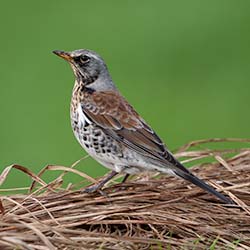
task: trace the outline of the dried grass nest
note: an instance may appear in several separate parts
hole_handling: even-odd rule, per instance
[[[237,205],[224,205],[214,197],[197,187],[182,180],[164,175],[143,175],[134,177],[124,184],[114,181],[104,188],[103,193],[86,194],[76,190],[74,185],[70,185],[66,188],[62,188],[63,178],[69,171],[81,175],[89,181],[97,182],[75,168],[77,163],[68,168],[60,166],[47,166],[37,176],[26,168],[18,165],[13,165],[5,168],[0,177],[0,185],[6,179],[11,169],[16,168],[31,176],[37,185],[31,184],[32,191],[28,194],[2,195],[0,206],[1,213],[0,226],[0,249],[54,250],[85,249],[179,249],[250,249],[250,155],[249,140],[235,139],[212,139],[192,142],[178,150],[176,157],[185,157],[184,163],[189,162],[192,166],[192,171],[211,185],[232,198]],[[43,172],[56,169],[62,171],[59,177],[47,184],[41,179]],[[213,143],[213,148],[223,141],[224,147],[226,142],[241,143],[241,147],[236,149],[208,149],[208,143]],[[200,159],[204,163],[196,163]]]

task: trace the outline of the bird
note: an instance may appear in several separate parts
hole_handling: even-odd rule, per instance
[[[108,70],[106,63],[99,54],[91,50],[85,49],[79,49],[72,51],[53,50],[53,53],[67,61],[70,65],[73,71],[75,78],[70,107],[70,115],[73,132],[76,138],[85,151],[93,158],[102,165],[111,170],[109,174],[96,183],[86,188],[84,192],[91,193],[101,190],[106,183],[118,174],[125,174],[124,181],[130,176],[146,171],[154,171],[178,177],[188,181],[220,199],[224,203],[233,205],[233,201],[216,190],[211,186],[193,174],[179,161],[174,156],[165,144],[156,133],[145,121],[122,95],[117,88]]]

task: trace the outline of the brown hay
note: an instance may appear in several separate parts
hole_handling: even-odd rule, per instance
[[[71,167],[49,166],[38,175],[35,175],[25,167],[14,165],[5,169],[0,177],[0,184],[4,181],[12,168],[17,168],[32,177],[40,186],[29,195],[18,194],[1,197],[0,209],[2,212],[0,224],[0,249],[26,249],[30,250],[61,249],[153,249],[250,249],[250,148],[231,149],[221,150],[201,149],[201,145],[208,142],[235,141],[248,143],[250,140],[230,139],[225,140],[217,139],[193,142],[181,148],[175,156],[184,157],[186,162],[190,162],[194,165],[196,160],[214,158],[214,163],[195,164],[192,171],[218,189],[231,197],[238,204],[232,206],[221,204],[217,199],[198,188],[182,180],[163,175],[142,175],[124,184],[113,183],[103,190],[105,194],[82,194],[71,186],[63,190],[61,186],[63,177],[67,171],[78,172]],[[64,172],[55,180],[48,184],[40,178],[43,172],[58,169]],[[91,181],[84,173],[80,175]],[[194,149],[198,144],[199,150]]]

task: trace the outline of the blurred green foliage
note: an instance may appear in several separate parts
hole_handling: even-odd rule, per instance
[[[24,1],[6,1],[1,3],[0,17],[1,35],[0,108],[1,119],[0,128],[0,170],[12,163],[18,163],[28,167],[36,172],[47,164],[56,164],[68,166],[85,155],[72,134],[69,119],[69,106],[73,81],[73,75],[70,68],[66,63],[51,53],[53,49],[70,50],[85,48],[95,50],[105,58],[114,80],[121,91],[150,125],[155,129],[172,150],[189,141],[203,138],[226,137],[249,137],[250,113],[250,34],[249,29],[250,17],[249,13],[250,1],[231,1],[227,0],[215,1],[167,1],[163,0],[153,1],[132,0],[118,1],[77,0],[73,1],[36,1],[26,0]],[[80,164],[79,168],[93,176],[103,174],[106,170],[89,158]],[[30,179],[14,170],[9,177],[5,186],[12,187],[28,185]],[[73,176],[71,182],[76,180]]]

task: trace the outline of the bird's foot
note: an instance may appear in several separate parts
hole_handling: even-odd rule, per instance
[[[99,183],[92,185],[86,188],[81,191],[83,193],[92,193],[96,192],[101,188],[99,184]]]
[[[102,194],[104,194],[104,192],[100,190],[106,183],[116,175],[117,175],[117,172],[113,171],[110,172],[110,173],[101,180],[95,184],[92,185],[82,190],[82,193],[93,193],[98,191]]]

